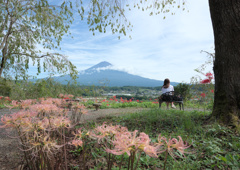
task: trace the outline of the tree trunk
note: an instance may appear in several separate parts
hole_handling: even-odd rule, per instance
[[[215,60],[214,64],[215,84],[215,89],[214,106],[212,116],[221,122],[225,124],[234,126],[239,127],[240,113],[240,0],[209,0],[210,10],[214,33],[215,41]]]

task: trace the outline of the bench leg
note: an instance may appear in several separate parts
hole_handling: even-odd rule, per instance
[[[181,103],[179,103],[180,111],[181,109]]]
[[[161,104],[163,103],[159,101],[159,108],[161,108]]]

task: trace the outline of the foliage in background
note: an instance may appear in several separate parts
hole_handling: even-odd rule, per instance
[[[184,83],[179,83],[178,85],[174,87],[174,93],[175,95],[179,95],[182,96],[185,101],[190,99],[191,97],[191,92],[190,94],[191,86],[191,85]]]
[[[61,74],[69,71],[70,74],[74,79],[77,73],[76,67],[68,60],[66,56],[58,52],[60,44],[64,35],[68,35],[70,25],[73,21],[73,5],[71,1],[64,1],[60,4],[53,4],[46,0],[41,0],[37,1],[33,0],[24,0],[20,1],[12,0],[1,0],[0,11],[0,19],[1,23],[0,30],[0,77],[4,77],[10,79],[14,79],[18,80],[21,78],[28,78],[27,70],[29,69],[29,63],[37,66],[38,74],[43,70],[51,73],[55,73],[57,72]]]

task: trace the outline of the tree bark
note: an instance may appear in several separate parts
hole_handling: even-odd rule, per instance
[[[209,0],[210,11],[214,33],[215,43],[215,58],[214,65],[215,83],[215,87],[214,106],[212,116],[221,122],[227,125],[231,125],[239,127],[240,113],[240,0]]]

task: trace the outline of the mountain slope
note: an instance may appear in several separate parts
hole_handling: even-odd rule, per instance
[[[126,72],[122,71],[114,70],[114,69],[111,63],[104,61],[90,68],[80,72],[78,76],[77,81],[80,85],[84,85],[107,86],[115,86],[119,87],[124,86],[132,86],[151,87],[163,86],[163,81],[146,78],[139,76],[130,74]],[[54,77],[54,81],[55,80],[64,84],[67,84],[71,79],[69,75],[65,75],[67,76]],[[171,82],[172,85],[175,85],[179,83]]]

